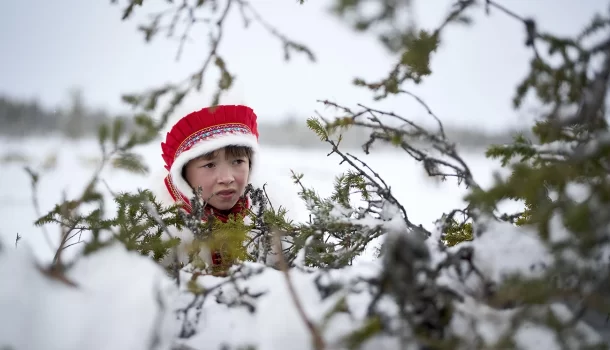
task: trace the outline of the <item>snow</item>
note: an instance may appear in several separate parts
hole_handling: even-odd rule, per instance
[[[115,245],[79,260],[66,277],[77,285],[72,287],[44,276],[33,263],[35,258],[26,244],[17,249],[4,245],[0,255],[0,276],[12,276],[11,283],[0,288],[0,344],[17,349],[166,349],[180,344],[195,349],[219,349],[223,346],[255,346],[259,349],[311,349],[311,336],[296,308],[282,272],[256,263],[245,263],[234,276],[236,282],[224,277],[204,276],[193,277],[187,270],[182,271],[180,290],[159,267],[149,259]],[[348,312],[331,317],[323,334],[328,349],[335,349],[341,339],[362,325],[372,294],[357,284],[356,280],[378,276],[383,264],[378,260],[336,270],[309,272],[294,268],[290,272],[291,282],[308,318],[316,325],[323,323],[330,311],[344,297]],[[510,329],[510,321],[517,311],[493,309],[477,302],[465,292],[466,300],[456,304],[456,313],[452,320],[450,331],[461,339],[474,339],[473,330],[488,346],[501,339]],[[515,340],[521,349],[555,348],[555,334],[536,324],[529,326],[523,324],[516,333]],[[193,303],[194,296],[186,285],[193,279],[200,290],[209,292],[206,298],[199,297],[200,306],[191,309],[185,318],[193,323],[182,329],[185,316],[175,317],[173,312]],[[488,277],[499,276],[516,271],[527,271],[524,261],[517,265],[503,264],[499,260],[492,263],[494,270],[483,273]],[[363,349],[396,348],[396,339],[377,337],[366,343]],[[506,236],[519,249],[533,243],[529,238],[519,240],[519,232],[504,231],[488,239]],[[316,278],[320,284],[340,286],[339,291],[324,299],[316,287]],[[580,333],[595,343],[600,338],[589,328],[579,323]],[[483,253],[491,244],[474,245],[476,254]],[[386,299],[380,308],[391,313],[393,304]],[[262,294],[258,297],[239,297],[246,287],[249,295]],[[156,347],[150,346],[154,338],[157,343]],[[254,313],[245,305],[253,305]],[[529,261],[538,260],[530,255]],[[349,291],[361,289],[357,294]]]
[[[561,349],[560,343],[555,333],[547,327],[529,323],[525,323],[517,329],[516,340],[516,345],[520,348],[526,348],[535,346],[540,349],[557,350]]]
[[[368,307],[375,295],[362,280],[383,277],[387,261],[369,256],[341,269],[328,270],[293,268],[287,273],[256,263],[243,263],[228,278],[193,274],[188,266],[182,270],[178,287],[161,267],[148,258],[115,245],[78,259],[65,275],[76,287],[49,277],[39,270],[50,257],[50,250],[39,229],[30,225],[36,216],[31,204],[28,177],[19,164],[3,164],[0,174],[0,218],[3,222],[0,238],[0,280],[5,281],[0,287],[0,348],[27,349],[176,349],[181,345],[189,349],[219,349],[226,345],[233,349],[255,346],[259,350],[284,349],[313,349],[311,333],[297,307],[301,305],[307,319],[319,328],[327,349],[340,349],[340,340],[364,325]],[[516,322],[520,309],[497,309],[480,302],[486,282],[498,283],[515,274],[534,279],[542,270],[534,267],[554,264],[547,247],[530,229],[482,219],[477,222],[482,233],[473,241],[441,251],[432,239],[417,243],[415,234],[402,231],[398,222],[389,224],[393,229],[388,239],[409,244],[394,248],[432,254],[429,260],[423,259],[412,267],[434,269],[446,259],[464,248],[473,249],[473,264],[482,275],[471,274],[463,280],[455,268],[443,268],[433,284],[450,287],[464,299],[450,301],[455,311],[448,327],[449,335],[462,340],[462,349],[489,348],[515,330],[512,340],[521,349],[554,349],[565,343],[576,349],[578,340],[594,345],[602,338],[582,321],[564,332],[560,341],[556,332],[535,321],[552,311],[563,324],[570,320],[571,312],[561,304],[544,305],[524,322]],[[421,224],[436,235],[433,222],[443,213],[462,205],[461,197],[465,192],[450,182],[437,183],[424,178],[422,169],[402,155],[384,152],[366,160],[390,185],[414,223]],[[268,183],[285,196],[282,203],[296,220],[307,220],[306,206],[297,197],[298,188],[291,183],[290,170],[305,173],[304,183],[324,195],[331,193],[333,177],[346,168],[337,166],[337,158],[326,158],[325,152],[288,149],[266,149],[261,162],[269,177]],[[70,195],[77,194],[92,171],[88,162],[77,161],[96,155],[95,141],[82,141],[75,144],[57,140],[37,140],[26,144],[6,143],[2,145],[3,153],[18,150],[40,162],[50,149],[58,152],[57,167],[42,175],[39,195],[42,213],[59,201],[63,189]],[[146,184],[146,177],[107,169],[101,176],[113,191],[133,190]],[[465,156],[480,184],[486,186],[492,182],[491,171],[496,165],[474,153]],[[365,342],[362,349],[399,349],[399,338],[387,336],[376,336]],[[158,148],[154,145],[139,150],[153,169],[160,165]],[[397,314],[396,304],[387,296],[379,301],[376,309],[387,314]],[[78,245],[66,251],[66,260],[77,255]],[[14,247],[17,232],[24,238]],[[401,329],[402,335],[409,335],[411,329]],[[421,275],[416,275],[418,283],[425,281]],[[342,304],[342,311],[331,315]],[[295,288],[292,295],[288,282]]]
[[[4,281],[0,289],[0,349],[61,349],[150,349],[155,342],[159,349],[167,348],[172,343],[173,329],[172,304],[171,281],[162,270],[148,259],[135,253],[127,253],[123,247],[116,245],[103,250],[98,254],[82,258],[67,274],[68,279],[77,285],[74,287],[41,274],[30,247],[26,244],[15,250],[4,245],[0,255],[0,275]]]
[[[532,147],[539,153],[545,153],[558,154],[563,155],[572,153],[573,149],[579,144],[575,141],[554,141],[547,143],[543,144],[534,146]]]
[[[564,242],[569,241],[572,237],[571,233],[567,230],[563,224],[561,216],[556,210],[552,215],[549,221],[549,227],[550,235],[549,239],[550,243],[555,244],[563,243]]]

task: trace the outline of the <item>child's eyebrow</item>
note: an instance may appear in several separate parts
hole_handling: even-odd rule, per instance
[[[194,160],[199,161],[203,160],[204,161],[209,161],[214,159],[215,157],[215,155],[213,154],[205,154],[194,158]]]

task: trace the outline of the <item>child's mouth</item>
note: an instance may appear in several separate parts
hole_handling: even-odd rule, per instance
[[[222,199],[231,199],[235,193],[235,191],[233,190],[223,190],[225,191],[220,191],[216,193],[216,196],[220,197]]]

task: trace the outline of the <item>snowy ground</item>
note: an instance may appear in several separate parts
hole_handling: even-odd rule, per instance
[[[22,142],[0,140],[0,159],[10,155],[25,156],[35,170],[50,157],[56,156],[56,163],[54,168],[41,174],[38,194],[41,212],[45,213],[61,200],[64,190],[69,197],[79,193],[95,168],[100,152],[96,141],[90,140],[74,142],[57,139],[41,139]],[[394,190],[397,197],[404,205],[412,221],[431,228],[432,224],[441,214],[459,206],[464,189],[457,187],[454,181],[439,183],[427,177],[420,165],[403,154],[385,151],[363,157],[365,161],[378,172]],[[304,182],[308,186],[316,188],[321,195],[328,195],[332,189],[333,178],[346,168],[338,165],[339,158],[335,155],[328,157],[326,150],[312,150],[264,147],[260,167],[263,180],[277,193],[281,193],[282,205],[290,209],[291,216],[297,220],[307,220],[307,214],[304,206],[297,195],[298,187],[292,183],[290,169],[305,174]],[[51,258],[51,250],[40,229],[31,225],[36,216],[31,198],[32,194],[29,177],[24,170],[22,162],[0,163],[0,239],[14,241],[18,233],[22,238],[21,242],[27,242],[33,246],[36,255],[44,259]],[[139,187],[148,187],[149,177],[131,174],[120,170],[106,169],[102,177],[113,191],[132,191]],[[465,153],[465,157],[480,184],[485,185],[491,182],[491,172],[498,167],[498,163],[487,159],[481,154]],[[160,146],[157,142],[137,150],[144,158],[152,171],[161,168]],[[59,232],[50,232],[52,241],[57,241]],[[108,205],[114,205],[109,198]]]
[[[20,349],[178,349],[177,345],[187,345],[189,349],[219,349],[228,344],[231,349],[252,345],[261,350],[290,349],[312,350],[310,334],[297,310],[293,297],[301,302],[308,318],[315,324],[322,324],[331,310],[344,296],[347,313],[339,313],[330,320],[321,335],[329,349],[335,349],[341,338],[362,326],[372,294],[348,292],[364,277],[379,276],[381,260],[363,262],[325,275],[323,269],[310,273],[294,268],[290,273],[295,292],[290,294],[283,272],[255,264],[244,264],[238,274],[253,275],[238,283],[222,277],[196,276],[182,270],[180,288],[176,288],[158,265],[147,258],[116,245],[79,260],[64,276],[75,285],[70,285],[42,274],[36,259],[50,259],[51,250],[40,229],[32,226],[35,215],[31,202],[29,180],[20,163],[2,163],[0,174],[0,227],[3,244],[14,240],[18,232],[23,238],[18,249],[6,249],[7,245],[0,246],[0,337],[0,348]],[[464,302],[454,302],[455,312],[447,329],[448,335],[460,340],[463,349],[488,348],[508,333],[519,349],[562,349],[561,344],[567,344],[570,349],[586,344],[591,346],[601,340],[593,330],[581,323],[570,324],[571,315],[564,305],[552,304],[541,308],[542,322],[516,322],[514,332],[509,334],[515,311],[494,309],[476,301],[476,291],[482,290],[484,280],[499,283],[509,272],[529,276],[537,274],[530,266],[552,260],[534,232],[505,223],[490,223],[486,233],[479,239],[463,246],[472,246],[475,257],[473,263],[484,277],[473,274],[464,281],[459,281],[454,270],[446,269],[433,283],[448,286],[464,297]],[[50,155],[57,155],[56,166],[42,176],[39,193],[41,211],[45,212],[61,199],[62,190],[70,197],[79,191],[93,170],[93,161],[98,154],[95,141],[68,142],[52,139],[14,143],[0,143],[1,157],[11,154],[28,157],[34,167]],[[399,153],[385,152],[365,159],[390,184],[405,207],[412,221],[430,228],[439,215],[461,205],[461,195],[465,192],[451,183],[439,183],[426,179],[420,167]],[[326,196],[331,190],[333,177],[341,171],[335,157],[327,158],[325,152],[285,149],[265,149],[261,162],[266,181],[283,195],[281,204],[287,206],[295,219],[304,220],[308,217],[296,194],[297,188],[291,183],[290,169],[306,174],[305,182]],[[147,186],[151,178],[107,169],[102,177],[113,191],[127,191]],[[463,154],[478,182],[484,186],[490,184],[492,172],[497,165],[478,154]],[[398,338],[375,337],[362,349],[399,349]],[[158,144],[139,149],[152,169],[161,165]],[[319,276],[323,285],[342,286],[330,298],[322,299],[313,280]],[[435,266],[450,253],[438,251],[433,240],[426,240],[427,250],[432,254],[431,267]],[[545,323],[550,311],[558,322],[571,326],[562,332],[561,339]],[[189,281],[194,281],[196,287],[211,293],[207,298],[194,297],[188,289]],[[250,293],[263,293],[256,301],[241,294],[246,287]],[[248,308],[239,304],[245,301],[252,304],[256,312],[248,312]],[[394,246],[409,247],[414,241]],[[391,303],[382,303],[392,312]]]

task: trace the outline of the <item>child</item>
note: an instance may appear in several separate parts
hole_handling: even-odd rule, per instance
[[[170,206],[179,202],[188,213],[192,208],[188,199],[193,197],[193,189],[201,186],[203,199],[206,203],[206,212],[225,222],[230,214],[244,217],[250,205],[250,199],[244,196],[244,191],[258,162],[258,140],[257,117],[250,107],[239,105],[221,105],[200,110],[186,115],[173,125],[161,145],[166,170],[152,190],[158,202],[165,206]],[[178,248],[178,260],[183,263],[188,263],[187,246],[194,240],[194,234],[187,229],[178,230],[173,226],[170,230],[172,236],[181,238],[181,243]],[[221,264],[222,258],[218,252],[211,252],[204,246],[199,255],[210,266]],[[171,264],[175,259],[172,253],[162,264]]]

